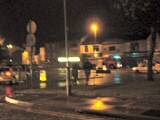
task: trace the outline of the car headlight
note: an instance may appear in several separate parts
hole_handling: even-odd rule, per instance
[[[133,67],[132,70],[135,71],[136,69],[136,67]]]
[[[122,66],[121,62],[120,64],[119,62],[117,65],[118,68],[121,68]]]
[[[103,70],[107,70],[107,67],[105,66],[103,66]]]

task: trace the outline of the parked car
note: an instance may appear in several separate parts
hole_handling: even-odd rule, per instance
[[[111,72],[109,68],[105,65],[101,65],[103,66],[96,66],[96,73],[110,73]]]
[[[148,69],[147,65],[143,64],[139,64],[137,67],[133,67],[132,69],[133,71],[139,73],[137,72],[143,73],[147,73]],[[160,65],[156,64],[151,68],[153,69],[153,73],[160,73]]]
[[[121,68],[123,67],[121,62],[116,60],[112,58],[105,58],[104,63],[104,64],[110,68],[110,69],[114,69]]]
[[[0,84],[7,84],[12,83],[16,83],[16,80],[15,75],[11,67],[5,66],[4,66],[0,68]]]
[[[0,69],[0,84],[12,84],[21,83],[28,79],[30,76],[30,72],[28,67],[24,69],[24,67],[22,66],[15,66],[11,65],[13,66],[1,66]]]

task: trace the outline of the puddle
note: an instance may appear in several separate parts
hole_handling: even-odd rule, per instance
[[[121,84],[122,83],[122,79],[119,73],[116,73],[114,76],[114,83],[119,84]]]

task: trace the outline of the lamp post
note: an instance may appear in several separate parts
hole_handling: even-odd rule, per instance
[[[97,32],[99,28],[97,23],[95,22],[91,24],[90,28],[94,35],[95,42],[94,40],[95,44],[97,41]]]
[[[70,77],[70,71],[68,57],[69,57],[68,42],[68,33],[67,18],[67,6],[66,8],[67,4],[66,6],[66,0],[63,0],[64,14],[64,26],[65,40],[65,54],[67,59],[66,64],[66,92],[67,96],[70,96],[71,94]]]
[[[8,44],[6,47],[8,48],[9,54],[9,61],[12,62],[12,53],[13,45],[12,44]]]

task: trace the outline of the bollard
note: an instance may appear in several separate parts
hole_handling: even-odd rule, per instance
[[[40,81],[42,82],[46,82],[47,80],[46,70],[42,69],[44,70],[40,70]]]
[[[42,69],[41,71],[40,69],[40,88],[43,89],[47,87],[47,82],[46,84],[47,80],[46,70]]]
[[[5,92],[6,96],[11,97],[13,97],[13,87],[10,85],[6,85],[5,88]]]
[[[40,89],[45,89],[47,87],[47,83],[45,82],[40,82]]]

